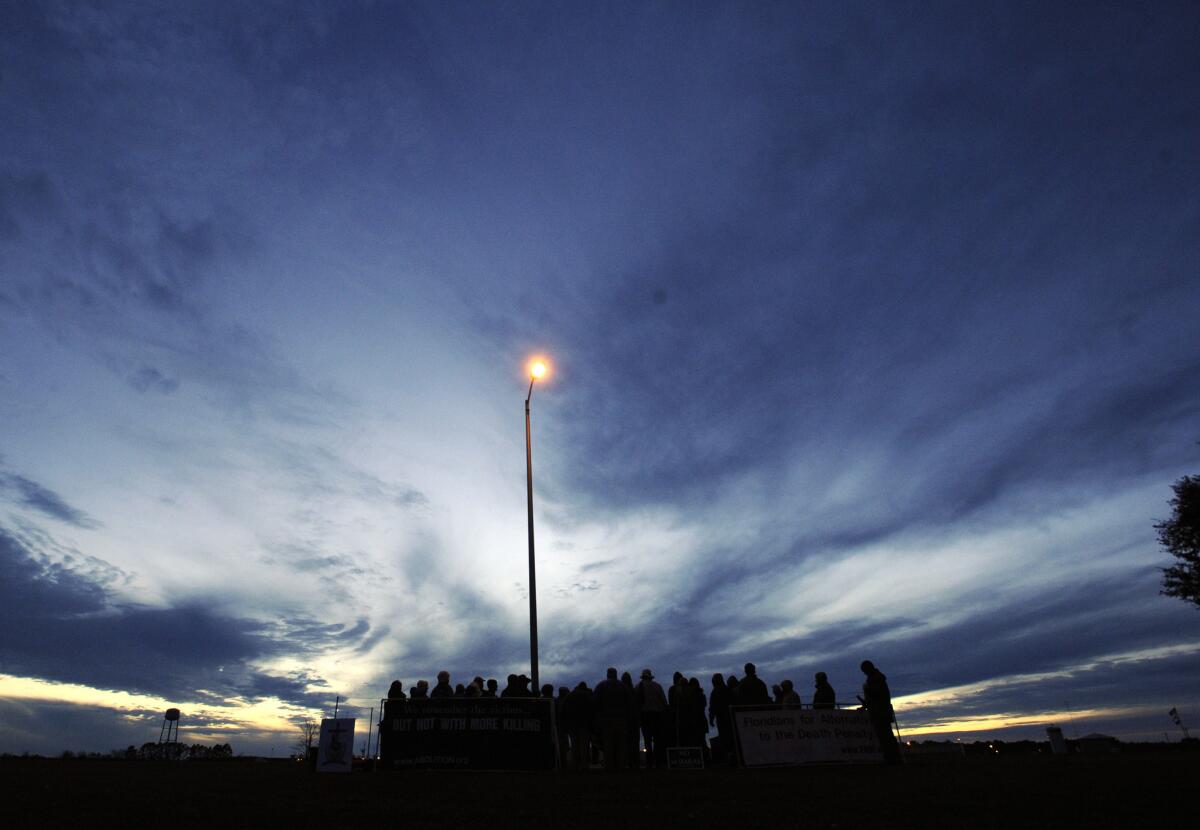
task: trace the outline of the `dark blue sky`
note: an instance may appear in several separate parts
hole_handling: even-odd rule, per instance
[[[522,375],[530,354],[547,354],[554,372],[533,396],[542,676],[556,683],[600,677],[605,665],[705,676],[755,660],[771,682],[790,676],[804,693],[818,668],[850,699],[864,657],[882,666],[914,733],[1037,735],[1053,721],[1134,738],[1161,738],[1171,706],[1200,714],[1200,616],[1156,591],[1165,559],[1153,537],[1176,478],[1200,468],[1200,279],[1200,13],[1194,3],[644,4],[29,3],[6,9],[0,31],[0,333],[0,751],[102,749],[152,738],[161,707],[179,705],[190,736],[255,752],[287,746],[288,719],[347,697],[365,709],[391,681],[527,670]]]

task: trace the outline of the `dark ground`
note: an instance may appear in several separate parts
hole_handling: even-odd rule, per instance
[[[473,827],[479,829],[581,827],[795,828],[976,827],[1145,827],[1187,824],[1200,766],[1200,752],[1098,756],[971,758],[954,763],[882,767],[821,767],[602,774],[421,771],[316,775],[298,763],[248,761],[172,763],[9,758],[0,760],[0,823],[6,827],[205,826],[216,829],[232,827]]]

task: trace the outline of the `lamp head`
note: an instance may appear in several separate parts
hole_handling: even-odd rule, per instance
[[[547,374],[548,370],[547,364],[542,359],[537,359],[530,365],[530,377],[535,380],[541,379]]]

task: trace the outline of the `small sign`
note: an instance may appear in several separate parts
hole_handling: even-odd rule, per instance
[[[352,772],[352,767],[355,718],[339,718],[337,719],[322,719],[317,764],[317,772]]]
[[[667,769],[704,769],[703,751],[702,747],[668,747],[667,752]]]

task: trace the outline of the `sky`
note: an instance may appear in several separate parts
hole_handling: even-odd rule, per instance
[[[905,733],[933,738],[1041,738],[1048,724],[1135,740],[1179,739],[1168,708],[1200,727],[1200,611],[1158,592],[1166,556],[1152,526],[1170,514],[1171,482],[1200,470],[1200,256],[1200,8],[1194,3],[100,3],[9,3],[0,21],[0,753],[105,750],[157,739],[165,707],[182,709],[181,738],[250,754],[287,754],[300,718],[348,711],[365,721],[391,681],[530,672],[523,408],[531,356],[551,363],[531,399],[541,679],[557,685],[602,679],[605,666],[707,677],[755,662],[769,684],[790,677],[806,700],[818,669],[851,701],[868,658],[887,674]]]

